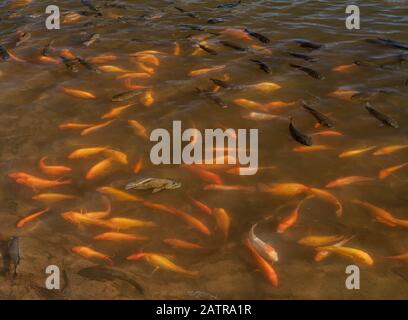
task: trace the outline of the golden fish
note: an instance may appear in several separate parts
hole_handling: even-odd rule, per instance
[[[347,177],[342,177],[328,183],[325,187],[328,188],[335,188],[337,187],[349,185],[355,183],[372,181],[375,179],[373,178],[361,176],[349,176]]]
[[[46,161],[47,157],[44,157],[40,159],[39,163],[39,167],[41,171],[48,175],[52,175],[55,176],[60,175],[64,175],[69,173],[73,170],[71,168],[64,166],[56,166],[46,165],[45,163],[45,159]]]
[[[70,159],[87,158],[94,155],[101,153],[107,150],[109,148],[105,147],[94,147],[90,148],[84,148],[78,149],[72,152],[68,157]]]
[[[46,209],[32,214],[31,214],[23,218],[22,218],[16,223],[16,227],[19,228],[23,227],[23,226],[32,221],[43,215],[49,211],[49,208]]]
[[[76,196],[63,194],[51,193],[44,193],[42,194],[36,195],[32,197],[32,199],[46,203],[53,203],[66,200],[75,200],[79,198]]]
[[[353,63],[353,64],[340,65],[336,67],[333,68],[332,71],[339,72],[344,72],[348,71],[353,68],[357,66],[357,65]]]
[[[408,164],[408,162],[402,164],[390,167],[380,170],[379,174],[378,175],[379,179],[384,179],[386,178],[393,173],[407,166]]]
[[[316,250],[321,251],[326,251],[335,253],[353,260],[360,263],[370,266],[374,264],[374,262],[371,256],[367,253],[359,249],[341,246],[324,246],[326,247],[322,247],[316,248]]]
[[[259,184],[259,188],[261,192],[264,192],[271,193],[278,196],[288,196],[290,197],[298,195],[307,192],[310,188],[300,183],[276,183],[269,185]]]
[[[214,216],[218,227],[219,227],[222,232],[224,236],[224,240],[226,240],[228,236],[230,228],[231,223],[231,219],[228,213],[222,208],[214,208],[213,213]]]
[[[72,96],[85,99],[96,99],[96,97],[93,93],[77,89],[71,88],[62,87],[62,90],[66,93]]]
[[[147,130],[146,129],[141,123],[135,120],[128,120],[128,124],[132,127],[136,135],[137,135],[147,140],[148,138]]]
[[[110,229],[114,229],[114,226],[109,223],[108,221],[95,218],[87,216],[87,215],[80,212],[70,211],[69,211],[62,214],[63,219],[69,222],[77,225],[82,227],[84,225],[91,225]]]
[[[157,225],[156,223],[149,221],[145,221],[136,219],[117,217],[107,220],[107,221],[113,228],[119,230],[123,229],[127,229],[141,227],[156,227]]]
[[[221,66],[216,66],[207,68],[199,69],[190,71],[189,76],[198,76],[206,74],[214,71],[218,71],[223,69],[227,66],[223,65],[219,65]]]
[[[271,82],[263,82],[251,85],[247,86],[250,88],[251,88],[264,92],[269,93],[269,92],[277,90],[281,88],[281,86],[275,83]]]
[[[341,158],[351,157],[363,154],[363,153],[367,153],[367,152],[372,150],[377,147],[375,146],[373,146],[369,147],[360,149],[350,150],[351,151],[346,151],[340,154],[338,157]]]
[[[137,234],[129,234],[117,232],[107,232],[95,236],[94,239],[97,240],[118,241],[116,242],[125,241],[135,241],[146,240],[149,238],[145,236]]]
[[[114,55],[99,55],[99,56],[88,58],[87,61],[92,64],[106,63],[109,62],[114,61],[118,58]]]
[[[108,73],[127,73],[132,71],[127,70],[117,66],[109,65],[105,65],[103,66],[99,66],[98,69],[103,72]]]
[[[120,151],[111,149],[107,149],[103,151],[104,155],[111,158],[120,163],[126,165],[128,164],[128,159],[126,154]]]
[[[177,239],[164,239],[163,242],[168,245],[175,248],[190,249],[202,249],[203,247],[201,245],[183,240]]]
[[[121,201],[138,202],[143,201],[143,199],[138,197],[122,191],[114,188],[112,187],[101,187],[97,189],[97,191],[103,194],[109,195],[114,197],[116,200]]]
[[[129,108],[135,104],[129,104],[122,106],[113,108],[108,112],[101,116],[101,119],[117,118],[119,116],[125,111]]]
[[[317,247],[325,246],[338,241],[342,240],[345,236],[338,235],[334,235],[332,236],[308,236],[300,239],[297,243],[304,246]]]
[[[63,124],[59,125],[59,128],[62,129],[84,129],[89,128],[93,126],[95,126],[95,124],[88,124],[70,123],[65,123],[67,124]]]
[[[86,258],[103,260],[107,261],[111,264],[113,264],[113,262],[111,258],[107,255],[99,252],[91,248],[83,246],[77,246],[72,248],[72,252],[76,253]]]
[[[147,90],[143,95],[141,98],[140,102],[146,107],[150,107],[154,102],[155,100],[153,96],[153,92],[151,90]]]
[[[101,124],[93,126],[83,130],[81,133],[81,136],[84,136],[89,134],[95,131],[108,126],[113,122],[116,120],[111,120],[106,122],[105,122]]]
[[[133,72],[129,73],[125,73],[121,75],[117,76],[116,80],[117,79],[132,79],[136,78],[141,79],[150,78],[151,76],[151,74],[147,73],[136,72]]]
[[[385,147],[379,149],[372,154],[376,156],[392,154],[393,153],[403,149],[408,148],[408,145],[393,145]]]
[[[112,172],[112,168],[113,168],[112,164],[114,160],[112,158],[108,158],[99,162],[89,169],[89,170],[86,174],[86,180],[90,180],[103,177]]]
[[[396,219],[393,215],[381,208],[373,205],[367,202],[362,201],[358,200],[353,200],[352,203],[359,205],[369,211],[377,220],[378,221],[392,227],[396,226]]]
[[[341,204],[337,198],[329,192],[327,191],[315,188],[311,188],[307,191],[311,194],[322,200],[332,204],[336,206],[336,216],[341,217],[343,213],[343,208]]]
[[[305,153],[317,151],[329,150],[332,148],[326,145],[314,145],[312,146],[301,146],[293,148],[293,151],[303,153]]]

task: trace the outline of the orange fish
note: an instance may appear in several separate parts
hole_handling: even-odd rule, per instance
[[[74,53],[68,49],[62,49],[60,55],[63,57],[69,59],[75,59],[76,57]]]
[[[114,188],[112,187],[101,187],[97,189],[97,191],[103,194],[109,195],[115,198],[116,200],[121,201],[138,202],[143,201],[143,199],[138,197],[122,191]]]
[[[344,135],[340,132],[332,130],[324,130],[326,131],[322,131],[310,134],[313,136],[317,136],[315,135],[322,136],[342,136]]]
[[[65,15],[63,20],[63,24],[68,24],[72,23],[81,19],[82,17],[79,13],[75,12],[71,12]]]
[[[174,56],[179,56],[181,52],[181,48],[178,42],[175,42],[175,45],[173,53]]]
[[[191,249],[202,249],[203,247],[201,245],[183,240],[177,239],[164,239],[163,242],[168,245],[174,248]]]
[[[16,55],[10,50],[8,50],[9,55],[12,60],[18,62],[26,62],[26,60],[20,58]]]
[[[249,240],[247,238],[246,243],[246,245],[249,251],[254,258],[267,279],[273,286],[277,287],[278,285],[278,276],[276,272],[273,268],[256,250]]]
[[[281,86],[275,83],[271,82],[263,82],[251,85],[250,85],[247,87],[262,91],[263,92],[269,93],[269,92],[281,89]]]
[[[90,180],[103,177],[112,172],[113,167],[112,164],[114,160],[112,158],[108,158],[99,162],[89,169],[89,170],[86,174],[86,180]]]
[[[384,147],[379,149],[372,154],[376,156],[384,155],[388,155],[401,150],[408,148],[408,145],[392,145],[390,146]]]
[[[127,165],[128,163],[128,159],[126,154],[120,151],[111,149],[107,149],[103,151],[104,155],[111,158],[116,161],[124,165]]]
[[[67,211],[69,212],[66,212],[61,215],[63,219],[69,222],[77,225],[81,227],[85,225],[91,225],[110,229],[114,229],[113,225],[111,225],[108,221],[94,218],[90,217],[83,213],[79,212],[71,211]]]
[[[114,55],[99,55],[99,56],[88,58],[87,61],[92,64],[106,63],[109,62],[114,61],[118,58]]]
[[[33,189],[33,190],[49,188],[69,184],[73,181],[69,180],[60,180],[62,179],[54,180],[48,180],[37,177],[23,172],[14,172],[16,173],[12,173],[8,174],[9,177],[15,179],[15,181],[19,184],[25,185]]]
[[[221,178],[216,174],[212,172],[198,167],[194,165],[188,165],[182,164],[181,167],[186,169],[197,175],[205,182],[212,184],[219,184],[219,185],[223,184],[223,182]]]
[[[84,148],[78,149],[72,152],[68,157],[70,159],[87,158],[94,155],[101,153],[107,150],[109,148],[105,147],[94,147],[90,148]]]
[[[393,173],[407,166],[408,164],[408,162],[402,164],[394,166],[384,169],[380,170],[379,174],[378,175],[379,179],[384,179],[386,178]]]
[[[37,61],[44,63],[56,64],[60,64],[61,62],[61,61],[55,58],[50,57],[41,55],[37,59]]]
[[[251,100],[245,99],[237,99],[233,100],[234,103],[242,107],[248,108],[251,109],[257,109],[262,111],[266,111],[266,108],[261,104],[257,102]]]
[[[207,184],[209,185],[205,185],[203,189],[205,190],[222,191],[237,191],[252,192],[256,192],[256,188],[252,186],[233,185],[229,185],[211,184]]]
[[[332,254],[332,252],[321,250],[323,251],[317,251],[316,256],[315,254],[314,261],[317,262],[321,262]],[[332,245],[332,246],[339,247],[337,246],[342,246],[351,240],[355,236],[350,236],[350,237],[342,239],[342,240]]]
[[[107,221],[112,227],[114,229],[118,230],[135,228],[144,227],[156,227],[157,225],[156,223],[149,221],[127,218],[120,217],[116,217],[108,220]]]
[[[259,184],[259,188],[261,192],[271,193],[278,196],[286,196],[290,197],[298,195],[307,192],[310,188],[300,183],[276,183],[269,185]]]
[[[32,199],[46,203],[55,203],[60,201],[71,200],[75,200],[79,198],[76,196],[63,194],[51,193],[43,193],[45,194],[41,194],[33,196]]]
[[[221,66],[216,66],[207,68],[199,69],[190,71],[189,76],[198,76],[206,74],[214,71],[218,71],[223,69],[227,66],[223,65],[219,65]]]
[[[315,188],[311,188],[307,191],[311,194],[322,200],[335,205],[337,209],[336,210],[336,216],[341,217],[343,213],[343,208],[341,204],[337,198],[333,195],[327,191]]]
[[[151,76],[151,74],[147,73],[135,72],[131,72],[129,73],[125,73],[116,77],[116,79],[134,79],[136,78],[141,79],[150,78]]]
[[[108,262],[111,264],[113,264],[113,262],[111,258],[107,255],[103,253],[101,253],[91,248],[83,246],[77,246],[72,248],[72,252],[76,253],[88,259],[94,259],[103,260]]]
[[[193,204],[199,209],[203,212],[207,214],[208,215],[212,215],[212,209],[202,202],[195,199],[190,196],[188,196],[188,197]]]
[[[62,87],[62,90],[69,95],[80,98],[85,99],[96,99],[96,97],[93,93],[77,89],[71,88]]]
[[[39,163],[39,167],[41,171],[48,175],[56,176],[60,175],[64,175],[69,173],[73,170],[71,168],[64,166],[55,166],[47,165],[46,166],[45,161],[47,158],[48,157],[44,157],[40,159]]]
[[[31,214],[21,219],[16,223],[16,227],[19,228],[23,227],[23,226],[32,221],[36,219],[49,211],[49,208],[46,209],[32,214]]]
[[[81,133],[81,137],[82,136],[88,135],[88,134],[100,129],[108,126],[113,122],[116,120],[111,120],[106,122],[105,122],[101,124],[93,126],[83,130]]]
[[[149,54],[146,54],[142,55],[138,55],[136,58],[138,61],[146,63],[149,63],[155,66],[159,66],[160,65],[160,61],[155,55]]]
[[[266,110],[279,108],[293,106],[297,104],[297,102],[291,102],[277,101],[273,101],[264,105],[263,108],[264,109]]]
[[[228,236],[231,224],[231,219],[228,213],[222,208],[214,208],[214,211],[213,211],[216,222],[218,227],[222,232],[224,236],[224,240],[226,240]]]
[[[103,72],[108,73],[126,73],[130,72],[130,71],[117,66],[111,65],[106,65],[102,66],[99,66],[98,69]]]
[[[373,178],[361,176],[349,176],[347,177],[342,177],[328,183],[325,187],[328,188],[334,188],[349,185],[354,183],[363,182],[373,181],[375,179]]]
[[[140,102],[146,107],[151,107],[149,106],[153,105],[153,104],[155,100],[153,96],[153,92],[151,90],[147,90],[143,95],[141,98]]]
[[[338,157],[341,158],[351,157],[363,154],[363,153],[367,153],[367,152],[372,150],[377,147],[373,146],[372,146],[370,147],[359,149],[354,150],[346,151],[340,154]]]
[[[338,89],[333,92],[329,93],[329,96],[331,96],[339,98],[345,100],[350,100],[352,96],[360,92],[353,90],[342,89]]]
[[[336,67],[333,68],[332,71],[337,72],[344,72],[348,71],[353,68],[357,66],[356,65],[355,63],[352,64],[340,65]]]
[[[352,203],[356,204],[364,208],[368,211],[369,211],[371,215],[373,215],[376,219],[378,221],[389,226],[393,227],[397,226],[396,219],[392,214],[381,208],[373,205],[367,202],[358,200],[353,200]]]
[[[148,253],[145,252],[141,253],[136,253],[129,256],[125,259],[135,261],[143,258],[143,259],[151,265],[156,268],[163,268],[163,269],[178,273],[184,274],[190,276],[196,276],[198,275],[198,271],[191,271],[184,269],[184,268],[177,265],[171,261],[163,255],[158,254],[154,253]]]
[[[406,253],[403,253],[399,255],[392,256],[388,256],[384,257],[387,259],[400,260],[408,260],[408,252],[404,252]]]
[[[93,126],[95,126],[95,124],[88,124],[70,123],[65,123],[67,124],[63,124],[59,125],[59,128],[62,129],[84,129],[89,128]]]
[[[129,108],[135,104],[129,104],[122,106],[113,108],[108,112],[101,116],[101,119],[117,118],[118,117]]]
[[[312,146],[301,146],[293,148],[293,151],[303,153],[318,151],[326,150],[330,150],[331,148],[331,147],[324,145],[314,145]]]
[[[154,75],[155,73],[155,69],[153,68],[151,68],[147,66],[143,63],[138,62],[140,63],[137,64],[139,68],[143,70],[145,72],[151,75]]]
[[[97,240],[118,241],[116,242],[125,241],[135,241],[146,240],[149,238],[145,236],[137,234],[129,234],[117,232],[107,232],[95,236],[94,239]]]
[[[136,174],[140,173],[143,168],[143,157],[140,156],[138,161],[135,164],[133,168],[133,172]]]
[[[124,86],[128,89],[133,90],[146,89],[147,87],[143,85],[137,85],[132,83],[132,79],[130,78],[125,78],[124,81]]]
[[[222,31],[221,30],[221,34],[232,37],[240,39],[251,40],[252,40],[250,35],[246,32],[244,30],[233,28],[228,28]]]
[[[142,138],[147,140],[148,138],[148,134],[146,128],[139,122],[135,120],[128,120],[128,124],[133,128],[135,134],[141,137]]]
[[[288,216],[284,217],[280,222],[277,227],[277,233],[283,233],[288,229],[292,227],[296,222],[298,218],[299,214],[299,211],[302,204],[308,197],[304,199],[300,201],[299,201],[295,207]]]

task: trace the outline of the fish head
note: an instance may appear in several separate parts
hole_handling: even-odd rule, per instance
[[[176,189],[181,187],[181,183],[179,182],[173,181],[169,181],[166,186],[166,189]]]
[[[265,244],[265,251],[270,259],[275,262],[278,262],[279,260],[278,255],[275,249],[271,246],[267,244],[266,246]]]

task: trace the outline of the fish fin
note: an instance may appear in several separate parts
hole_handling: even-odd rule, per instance
[[[151,276],[152,276],[161,268],[159,267],[154,267],[156,268],[152,271]]]
[[[162,188],[157,188],[153,189],[152,193],[156,193],[161,191],[162,190],[164,189]]]

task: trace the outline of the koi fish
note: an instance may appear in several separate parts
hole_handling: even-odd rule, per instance
[[[133,167],[133,172],[136,174],[140,173],[143,167],[143,157],[139,157],[139,160],[137,161]]]
[[[163,242],[168,245],[174,248],[189,249],[195,250],[196,249],[201,249],[203,248],[201,245],[183,240],[177,239],[164,239]]]
[[[369,266],[373,266],[374,262],[371,256],[367,253],[359,249],[341,246],[324,246],[326,247],[320,247],[315,249],[318,251],[325,251],[332,252],[353,260],[360,263]]]
[[[251,100],[243,99],[236,99],[232,101],[234,102],[234,103],[242,107],[250,109],[257,109],[262,111],[266,111],[266,108],[261,104],[257,102]]]
[[[376,148],[376,146],[372,146],[370,147],[359,149],[346,151],[342,153],[337,157],[342,158],[352,157],[366,153]]]
[[[325,187],[328,188],[334,188],[349,185],[355,183],[372,181],[375,179],[373,178],[361,176],[349,176],[347,177],[342,177],[328,183]]]
[[[76,246],[71,249],[72,251],[73,252],[78,254],[88,259],[94,259],[103,260],[108,262],[111,264],[113,264],[113,262],[110,256],[106,255],[108,254],[101,253],[91,248],[83,246]]]
[[[323,251],[317,251],[316,256],[315,254],[314,261],[317,262],[321,262],[332,254],[332,252],[321,250]],[[332,246],[339,247],[337,246],[342,246],[351,240],[355,236],[351,236],[349,237],[344,239],[332,245]]]
[[[248,240],[258,252],[259,252],[262,257],[270,262],[278,262],[278,259],[279,260],[277,251],[269,244],[265,243],[265,242],[255,235],[255,229],[257,225],[257,223],[255,223],[251,228],[249,232],[248,239]]]
[[[379,179],[384,179],[393,173],[407,166],[408,164],[408,162],[402,164],[394,166],[384,169],[380,170],[379,174],[378,175]]]
[[[147,90],[143,95],[141,98],[140,102],[146,107],[151,107],[149,106],[153,105],[153,104],[155,100],[153,96],[153,92],[151,90]]]
[[[305,153],[311,152],[328,150],[332,149],[332,148],[326,145],[314,145],[312,146],[302,146],[296,147],[292,149],[294,152]]]
[[[192,204],[203,212],[208,215],[212,215],[212,209],[202,202],[197,200],[190,196],[188,196],[188,197]]]
[[[93,126],[83,130],[81,133],[81,136],[84,136],[89,134],[93,132],[102,128],[104,128],[108,126],[116,120],[111,120],[106,122],[105,122],[101,124]]]
[[[408,148],[408,145],[390,145],[392,146],[387,146],[379,149],[372,154],[376,156],[388,155],[406,148]]]
[[[342,136],[344,135],[340,132],[332,130],[323,130],[325,131],[315,132],[317,133],[312,133],[311,136]]]
[[[48,157],[44,157],[40,159],[39,163],[39,167],[42,172],[48,175],[56,176],[59,175],[64,175],[69,173],[73,170],[71,168],[64,166],[55,166],[47,165],[46,166],[45,161],[47,158]]]
[[[102,240],[119,242],[122,241],[137,241],[146,240],[149,238],[145,236],[137,234],[131,234],[116,232],[104,232],[106,233],[99,234],[94,237],[95,240]]]
[[[249,240],[247,238],[246,243],[246,245],[251,254],[255,259],[257,263],[263,272],[268,281],[274,286],[277,287],[278,285],[278,276],[276,272],[273,268],[256,250]]]
[[[123,113],[129,108],[135,104],[129,104],[122,106],[113,108],[108,112],[101,116],[101,119],[105,119],[116,118],[120,116]]]
[[[341,217],[343,213],[343,208],[341,204],[337,198],[329,192],[327,191],[315,188],[311,188],[307,191],[311,194],[317,197],[317,198],[332,204],[336,206],[336,216]]]
[[[146,128],[139,122],[135,120],[128,120],[128,124],[132,127],[136,135],[140,136],[142,138],[147,140],[148,138],[148,134]]]
[[[59,125],[59,128],[63,130],[64,129],[85,129],[96,125],[94,124],[88,124],[70,123],[67,123]]]
[[[341,235],[334,235],[332,236],[308,236],[304,237],[297,241],[298,244],[305,246],[315,247],[319,247],[326,246],[341,240],[345,237]]]
[[[46,209],[35,213],[34,213],[22,218],[16,223],[16,227],[19,228],[23,227],[23,226],[32,221],[43,215],[48,212],[49,212],[49,208]]]
[[[120,151],[111,149],[107,149],[103,151],[104,155],[111,158],[116,161],[124,165],[127,165],[128,163],[128,159],[126,154]]]
[[[221,66],[216,66],[207,68],[199,69],[190,71],[189,76],[198,76],[206,74],[214,71],[218,71],[223,69],[227,66],[223,65],[219,65]]]
[[[108,220],[107,221],[113,228],[117,230],[134,228],[145,227],[155,227],[158,225],[155,223],[150,221],[146,221],[135,219],[119,217],[115,217]]]
[[[72,152],[68,157],[70,159],[88,158],[88,157],[99,154],[107,150],[109,148],[105,147],[95,147],[91,148],[84,148],[78,149]]]
[[[307,192],[310,188],[302,184],[296,183],[276,183],[271,185],[259,184],[258,186],[260,191],[262,192],[271,193],[277,196],[285,196],[292,197]]]
[[[89,212],[81,213],[85,216],[92,219],[102,219],[110,215],[111,213],[111,205],[108,199],[104,197],[105,200],[107,204],[107,209],[104,211],[99,211]]]
[[[99,162],[89,169],[85,177],[88,180],[90,180],[98,178],[105,176],[111,172],[113,167],[112,164],[114,160],[112,158],[108,158]]]
[[[298,202],[296,206],[293,209],[288,216],[284,217],[280,222],[277,227],[277,233],[283,233],[288,229],[292,227],[296,222],[298,218],[300,208],[304,201],[310,197],[308,197]]]
[[[32,197],[32,199],[46,203],[55,203],[60,201],[71,200],[75,200],[79,198],[76,196],[63,194],[51,193],[44,193],[42,194],[36,195]]]
[[[217,225],[220,229],[224,235],[224,240],[226,240],[227,239],[230,228],[231,223],[231,219],[228,213],[222,208],[214,208],[214,209],[213,213],[216,220]]]
[[[213,184],[209,184],[204,186],[204,190],[221,191],[238,191],[251,192],[255,192],[256,190],[256,188],[251,186],[233,185],[225,185]]]
[[[182,267],[177,265],[163,255],[154,253],[148,253],[144,252],[142,253],[136,253],[131,255],[126,258],[128,260],[135,261],[143,258],[145,261],[156,268],[162,268],[174,272],[184,274],[190,276],[197,276],[199,271],[193,271],[187,270]]]
[[[352,203],[356,204],[364,208],[372,214],[376,219],[378,221],[389,226],[394,227],[396,226],[396,218],[391,214],[385,210],[379,207],[373,205],[367,202],[362,201],[358,200],[353,200]]]
[[[87,216],[87,215],[80,212],[71,211],[67,211],[69,212],[66,212],[61,215],[63,219],[69,222],[77,225],[81,227],[84,225],[91,225],[110,229],[114,229],[114,227],[108,221],[94,218]]]
[[[247,86],[250,87],[248,88],[254,89],[267,93],[280,89],[281,89],[281,86],[275,83],[271,82],[263,82],[259,83]]]
[[[139,202],[143,201],[143,199],[141,198],[111,187],[101,187],[97,189],[97,191],[103,194],[109,195],[113,197],[117,200],[120,201]]]
[[[387,259],[398,260],[408,260],[408,252],[404,252],[406,253],[403,253],[399,255],[392,256],[388,256],[384,257]]]
[[[34,176],[23,172],[14,172],[16,173],[12,173],[8,174],[9,177],[15,179],[16,183],[28,186],[34,190],[40,189],[44,189],[63,185],[71,184],[72,180],[60,180],[62,179],[54,180],[48,180],[37,177]]]
[[[69,95],[80,98],[85,99],[96,99],[96,97],[93,93],[77,89],[72,88],[62,87],[62,90]]]

